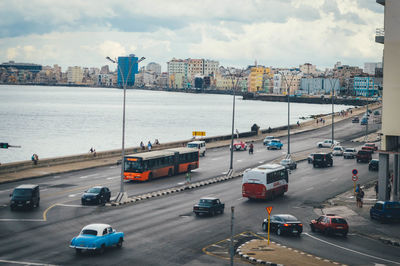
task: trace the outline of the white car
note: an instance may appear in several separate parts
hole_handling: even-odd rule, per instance
[[[204,141],[194,141],[187,143],[187,147],[190,148],[195,148],[199,150],[199,154],[203,156],[205,156],[206,150],[206,142]]]
[[[345,159],[352,159],[356,157],[357,152],[355,148],[346,148],[343,153],[344,160]]]
[[[343,152],[344,150],[342,146],[336,146],[333,148],[332,155],[337,156],[342,156],[343,154]]]
[[[275,137],[273,136],[266,136],[263,141],[263,144],[266,145],[273,139],[275,139]]]
[[[319,142],[317,143],[317,147],[321,148],[323,147],[327,148],[331,148],[333,146],[339,145],[340,143],[334,140],[333,144],[332,145],[332,140],[330,139],[326,139],[322,142]]]

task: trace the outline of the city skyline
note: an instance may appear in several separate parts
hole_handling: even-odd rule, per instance
[[[47,1],[36,0],[25,3],[9,0],[0,3],[0,14],[5,19],[1,22],[0,37],[0,61],[30,62],[45,65],[59,64],[64,70],[69,66],[89,67],[106,65],[105,56],[116,57],[133,53],[147,58],[145,63],[154,62],[161,64],[162,71],[166,71],[166,63],[172,58],[207,58],[219,61],[221,65],[229,65],[241,67],[253,64],[255,60],[262,65],[281,67],[292,67],[310,61],[321,68],[332,67],[333,62],[340,61],[344,64],[362,66],[364,62],[380,62],[382,57],[382,47],[374,42],[375,28],[383,27],[383,9],[372,0],[364,1],[357,0],[311,1],[221,1],[217,3],[206,1],[199,3],[195,1],[157,1],[149,3],[132,1],[127,3],[123,2],[74,1],[66,3],[59,3],[49,6]]]

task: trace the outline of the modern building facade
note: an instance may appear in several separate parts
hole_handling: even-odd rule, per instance
[[[381,149],[379,152],[379,187],[378,200],[399,200],[399,193],[400,187],[399,176],[400,162],[399,158],[400,148],[400,126],[399,119],[400,83],[399,67],[400,57],[400,22],[399,18],[400,10],[400,1],[396,0],[377,0],[378,3],[384,6],[384,38],[378,39],[384,43],[383,60],[383,85],[382,108],[382,130]],[[390,182],[393,192],[391,194],[388,189]],[[393,158],[393,164],[389,163],[391,158]]]
[[[372,97],[378,95],[378,90],[376,85],[375,84],[375,79],[376,78],[367,76],[368,77],[354,77],[354,87],[353,89],[356,96]]]
[[[138,72],[138,58],[133,54],[128,55],[130,56],[124,56],[118,57],[118,76],[117,78],[118,86],[122,87],[126,82],[126,86],[130,87],[134,85],[135,83],[135,76]]]
[[[375,75],[375,72],[377,68],[382,68],[382,63],[380,62],[373,63],[369,62],[371,63],[364,63],[364,67],[363,72],[370,75]]]

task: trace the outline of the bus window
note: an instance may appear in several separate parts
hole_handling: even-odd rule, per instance
[[[125,161],[124,170],[127,172],[142,172],[143,170],[143,166],[141,162],[142,161],[127,161],[127,160]]]

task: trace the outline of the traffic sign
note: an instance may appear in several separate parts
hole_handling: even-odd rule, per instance
[[[206,132],[204,131],[193,131],[192,134],[192,136],[206,136]]]
[[[357,169],[353,169],[352,172],[353,176],[356,176],[358,174],[358,170]]]
[[[357,175],[353,175],[352,178],[352,180],[355,181],[353,182],[358,181],[358,176]]]
[[[269,215],[270,215],[272,210],[272,206],[268,207],[266,207],[266,209]]]

